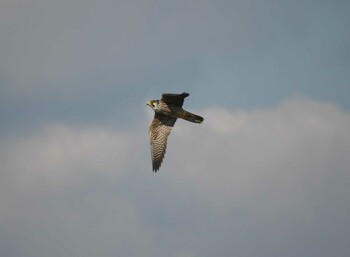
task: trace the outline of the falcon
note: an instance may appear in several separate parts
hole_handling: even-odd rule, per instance
[[[154,118],[151,122],[149,126],[149,131],[151,154],[153,170],[154,172],[158,171],[165,155],[167,144],[167,139],[178,117],[179,118],[195,123],[202,123],[204,119],[202,117],[187,111],[182,108],[183,103],[185,98],[189,96],[189,93],[184,92],[180,94],[169,94],[171,93],[162,94],[161,100],[151,100],[146,103],[153,109],[155,113]]]

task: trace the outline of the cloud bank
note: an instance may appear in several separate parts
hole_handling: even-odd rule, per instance
[[[73,127],[68,124],[50,125],[37,132],[17,138],[3,139],[0,147],[1,157],[0,204],[0,256],[97,256],[262,256],[349,256],[348,240],[350,236],[349,217],[350,173],[350,114],[339,109],[336,105],[303,99],[291,99],[274,108],[248,111],[217,108],[196,111],[205,117],[205,122],[201,125],[192,124],[179,120],[170,136],[167,155],[159,173],[153,175],[151,168],[146,125],[143,130],[120,131],[101,127]]]

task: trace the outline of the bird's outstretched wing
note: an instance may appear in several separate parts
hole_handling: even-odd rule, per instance
[[[166,152],[167,140],[172,128],[176,122],[176,118],[169,117],[156,113],[149,127],[150,144],[153,169],[154,173],[158,171]]]
[[[184,101],[185,100],[183,99],[190,95],[189,94],[185,92],[184,92],[180,94],[162,94],[162,96],[161,101],[165,102],[165,103],[180,107],[182,107]]]

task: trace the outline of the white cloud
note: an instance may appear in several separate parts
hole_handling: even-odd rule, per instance
[[[95,128],[79,129],[63,125],[53,125],[43,129],[32,135],[27,135],[20,138],[9,140],[4,140],[0,149],[1,173],[0,191],[1,193],[0,200],[3,207],[1,212],[3,217],[13,215],[11,208],[15,203],[22,204],[23,199],[30,195],[52,194],[66,192],[71,190],[75,187],[82,187],[86,181],[96,178],[101,178],[113,181],[118,180],[125,175],[126,167],[130,167],[130,163],[132,154],[137,154],[138,148],[127,133],[117,132],[100,128]]]
[[[100,128],[81,129],[58,125],[51,126],[35,134],[13,140],[1,145],[1,208],[0,225],[9,236],[8,241],[23,252],[31,251],[30,256],[47,256],[50,251],[58,256],[60,251],[68,255],[93,256],[102,251],[107,257],[119,252],[121,256],[213,256],[221,253],[235,253],[240,256],[256,256],[262,250],[273,256],[294,256],[300,250],[310,257],[319,248],[323,249],[318,256],[328,256],[332,252],[337,256],[347,256],[335,253],[340,246],[349,251],[345,238],[350,232],[345,225],[350,213],[348,202],[350,176],[349,172],[350,162],[350,115],[331,104],[316,102],[305,99],[296,99],[287,101],[273,109],[248,111],[216,108],[196,112],[206,118],[202,125],[178,121],[169,140],[168,151],[159,174],[152,174],[150,165],[146,126],[144,131],[119,132]],[[42,248],[38,244],[41,240],[46,244]]]
[[[299,201],[300,197],[311,194],[313,190],[322,191],[330,179],[349,178],[346,167],[350,167],[349,153],[350,145],[350,116],[333,105],[315,102],[304,99],[295,99],[286,102],[274,109],[258,110],[247,112],[222,109],[210,109],[203,113],[205,120],[202,126],[196,127],[180,122],[180,133],[174,133],[170,148],[167,168],[176,167],[172,172],[198,190],[198,194],[209,199],[215,204],[229,205],[236,201],[244,203],[248,200],[254,201],[262,197],[266,197],[271,200],[285,205],[286,209],[295,207],[289,201]]]
[[[39,183],[48,183],[48,187],[59,186],[79,182],[79,177],[96,173],[116,177],[122,175],[129,160],[130,154],[133,146],[129,135],[125,133],[118,133],[100,128],[82,129],[76,129],[61,125],[55,125],[44,129],[38,133],[31,136],[17,139],[10,143],[6,149],[2,149],[2,168],[8,173],[18,177],[20,187],[35,187]]]

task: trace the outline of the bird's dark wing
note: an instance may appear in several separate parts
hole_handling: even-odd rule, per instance
[[[167,144],[167,139],[176,121],[176,118],[169,117],[156,113],[149,127],[150,144],[152,161],[153,169],[154,173],[158,171],[161,164],[165,155]]]
[[[184,101],[185,100],[183,99],[190,95],[189,94],[185,92],[184,92],[180,94],[172,94],[166,93],[168,94],[162,94],[162,96],[161,101],[165,102],[165,103],[180,107],[182,107]]]

